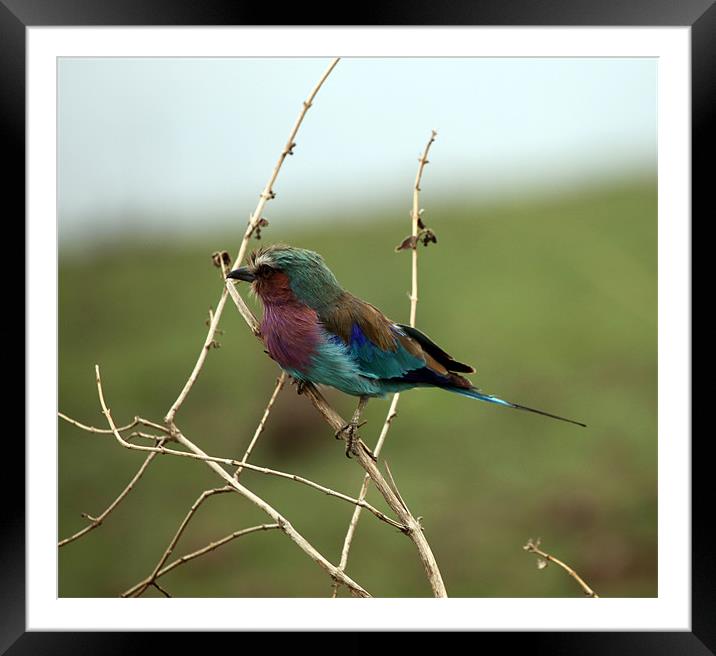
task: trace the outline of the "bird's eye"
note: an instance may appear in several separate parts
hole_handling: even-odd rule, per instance
[[[262,278],[267,278],[271,276],[275,271],[271,266],[265,264],[261,264],[258,268],[254,274]]]

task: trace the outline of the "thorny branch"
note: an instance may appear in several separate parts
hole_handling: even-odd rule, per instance
[[[532,541],[531,537],[523,547],[526,551],[537,554],[539,557],[537,563],[539,568],[543,569],[547,566],[548,562],[552,562],[558,565],[566,571],[569,575],[575,579],[587,596],[594,598],[600,598],[575,571],[563,562],[539,548],[540,542],[540,537]]]

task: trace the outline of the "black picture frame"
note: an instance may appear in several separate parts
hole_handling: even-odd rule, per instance
[[[429,0],[351,7],[353,23],[345,23],[345,5],[332,9],[300,3],[282,6],[221,0],[41,0],[0,0],[0,122],[7,166],[4,176],[7,203],[14,201],[14,217],[25,211],[25,44],[27,27],[44,26],[228,25],[247,26],[280,25],[351,25],[660,26],[691,26],[692,153],[692,213],[706,214],[707,192],[712,185],[710,160],[715,146],[711,131],[716,101],[716,7],[713,0],[507,0],[437,2]],[[709,537],[710,507],[704,439],[692,441],[692,632],[601,632],[483,633],[478,640],[499,640],[501,650],[523,648],[532,652],[599,654],[607,653],[698,654],[716,653],[716,566]],[[27,632],[25,620],[25,505],[17,496],[23,482],[2,476],[3,498],[14,502],[3,504],[4,533],[0,545],[0,652],[15,656],[26,654],[128,653],[143,647],[154,650],[170,648],[173,637],[170,633]],[[8,431],[3,449],[6,462],[25,462],[24,445]],[[195,638],[181,634],[182,647],[189,650]],[[33,266],[32,254],[26,252],[26,266]],[[343,649],[339,640],[332,648]]]

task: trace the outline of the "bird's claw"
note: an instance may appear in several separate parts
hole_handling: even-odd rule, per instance
[[[359,423],[350,423],[345,425],[335,432],[336,439],[346,439],[346,455],[349,459],[351,457],[351,453],[355,453],[355,450],[359,442],[359,438],[357,433],[358,429],[367,423],[367,421],[363,421]],[[373,460],[377,462],[376,458],[372,452],[362,443],[363,448]]]
[[[346,449],[345,453],[348,458],[351,458],[351,453],[354,451],[358,437],[357,434],[358,428],[364,424],[365,422],[358,424],[350,422],[335,432],[336,439],[346,439]]]
[[[295,384],[297,394],[300,395],[304,392],[307,385],[308,384],[304,381],[296,378],[292,378],[292,383]]]
[[[336,431],[335,431],[334,435],[336,439],[344,439],[345,434],[346,439],[350,437],[354,434],[357,429],[361,427],[367,423],[365,420],[359,423],[350,423],[346,424]]]

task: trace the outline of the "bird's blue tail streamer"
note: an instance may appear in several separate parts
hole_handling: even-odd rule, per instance
[[[507,401],[492,395],[484,393],[474,388],[470,389],[451,387],[447,387],[449,391],[472,398],[503,406],[526,411],[538,414],[577,425],[586,428],[586,424],[540,410]]]

